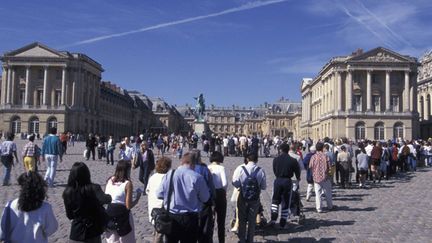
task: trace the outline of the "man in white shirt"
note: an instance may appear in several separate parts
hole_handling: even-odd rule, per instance
[[[228,156],[228,145],[229,141],[228,136],[225,135],[224,139],[223,137],[223,150],[224,156]]]
[[[299,165],[300,171],[304,170],[304,168],[305,170],[304,165],[302,161],[302,158],[296,153],[297,149],[297,145],[298,146],[296,143],[292,143],[290,146],[290,151],[288,153],[289,156],[297,160],[297,161]]]

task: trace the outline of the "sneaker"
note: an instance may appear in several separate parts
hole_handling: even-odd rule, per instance
[[[318,209],[317,212],[318,213],[323,213],[323,210]]]
[[[279,223],[280,228],[284,229],[283,228],[285,227],[286,223],[286,219],[281,219]]]
[[[233,229],[232,227],[230,231],[236,233],[238,232],[238,226],[234,226]]]

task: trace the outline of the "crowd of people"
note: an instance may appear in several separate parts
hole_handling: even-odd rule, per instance
[[[337,209],[332,200],[332,188],[349,189],[355,187],[366,188],[400,173],[417,170],[417,164],[432,166],[432,154],[431,141],[413,140],[370,141],[364,140],[355,142],[345,138],[339,139],[324,138],[318,141],[307,139],[297,141],[275,137],[225,135],[221,136],[214,134],[198,137],[195,133],[189,136],[156,134],[125,137],[117,141],[112,135],[107,137],[89,134],[85,141],[83,156],[86,160],[93,159],[106,160],[107,165],[116,165],[112,175],[107,179],[104,191],[100,185],[92,183],[90,170],[85,162],[76,162],[72,165],[66,187],[62,195],[67,216],[71,221],[69,242],[102,242],[102,234],[107,242],[136,242],[134,220],[131,211],[139,202],[141,196],[148,196],[147,210],[149,223],[155,225],[154,242],[213,242],[213,233],[216,226],[218,242],[226,242],[227,188],[230,183],[234,188],[230,201],[235,202],[236,208],[231,231],[236,232],[240,242],[253,242],[256,225],[261,226],[264,220],[261,191],[266,190],[266,173],[270,173],[258,164],[259,158],[274,155],[272,167],[274,176],[271,201],[270,219],[264,227],[275,227],[279,217],[279,228],[286,228],[288,217],[301,215],[301,203],[299,189],[302,171],[307,174],[306,202],[315,197],[316,213]],[[48,238],[57,230],[58,224],[51,206],[46,200],[46,194],[49,187],[54,187],[57,163],[65,156],[69,140],[66,133],[57,134],[57,128],[51,128],[49,135],[45,136],[40,149],[35,143],[36,135],[28,135],[28,141],[22,149],[22,162],[26,171],[17,179],[20,189],[19,197],[7,203],[1,217],[0,238],[6,242],[48,242]],[[20,161],[13,134],[7,134],[0,147],[2,163],[4,167],[3,186],[9,186],[12,166]],[[225,156],[238,156],[241,162],[234,171],[230,182],[223,164]],[[159,230],[161,208],[167,210],[169,230]],[[138,178],[142,185],[135,185],[136,191],[130,177],[132,169],[139,169]],[[43,178],[38,172],[38,162],[46,162],[46,172]],[[173,166],[172,157],[180,158],[180,167]],[[203,154],[209,158],[204,159]]]

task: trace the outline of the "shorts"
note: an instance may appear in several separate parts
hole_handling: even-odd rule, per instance
[[[371,165],[373,165],[379,167],[380,165],[380,161],[381,163],[380,159],[371,159]]]
[[[367,175],[368,171],[369,170],[365,169],[360,168],[359,171],[360,175]]]

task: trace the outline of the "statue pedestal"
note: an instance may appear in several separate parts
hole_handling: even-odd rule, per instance
[[[207,135],[207,133],[208,129],[207,124],[206,122],[196,121],[194,123],[194,131],[200,138],[203,134]]]

